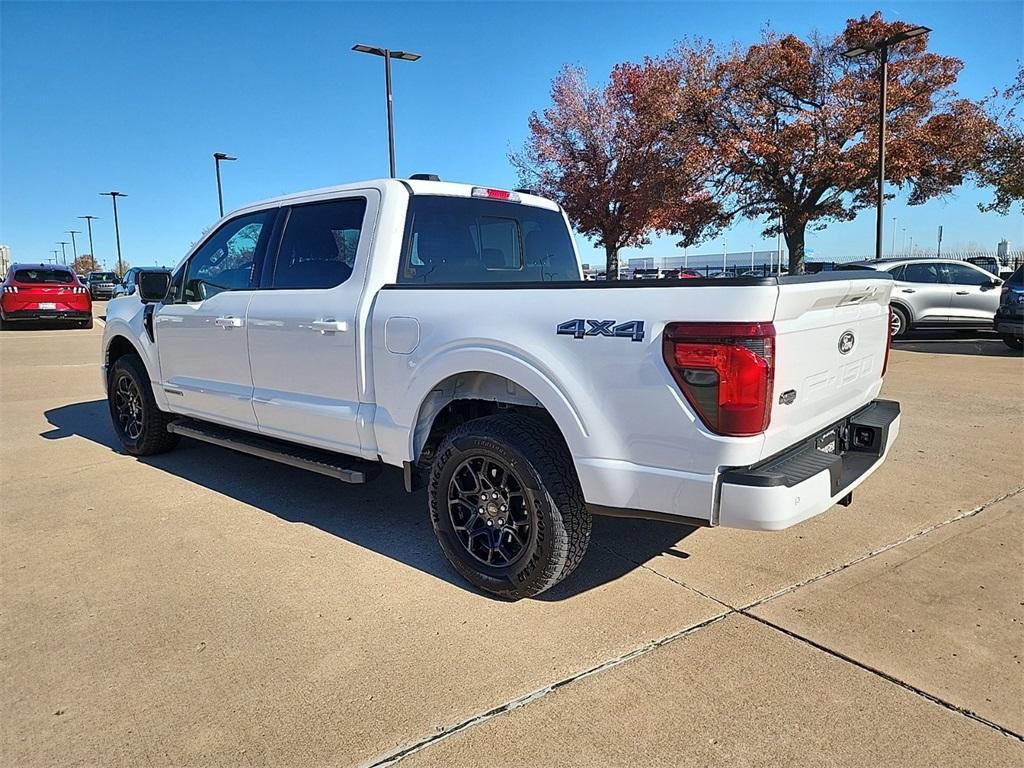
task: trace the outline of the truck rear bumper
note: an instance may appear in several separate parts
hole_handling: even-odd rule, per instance
[[[719,476],[718,525],[761,530],[778,530],[786,528],[823,512],[847,496],[881,465],[898,434],[900,425],[900,408],[898,402],[877,400],[838,423],[777,455],[750,467],[727,470]]]

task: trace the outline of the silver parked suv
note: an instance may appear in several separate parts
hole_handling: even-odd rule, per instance
[[[895,281],[891,301],[892,313],[891,332],[893,337],[900,337],[912,328],[991,329],[995,312],[999,305],[1001,279],[973,264],[964,261],[934,258],[872,260],[842,265],[838,269],[873,269],[890,273]]]

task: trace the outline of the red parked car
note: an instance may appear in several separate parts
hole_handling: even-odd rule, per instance
[[[50,264],[12,264],[3,282],[0,297],[0,324],[7,327],[18,321],[66,321],[82,328],[93,328],[92,303],[88,289],[69,267]]]

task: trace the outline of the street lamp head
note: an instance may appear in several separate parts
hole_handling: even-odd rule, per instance
[[[918,26],[898,33],[886,39],[885,44],[890,45],[917,37],[929,33],[932,29],[922,26]]]
[[[901,42],[921,36],[932,31],[931,29],[923,26],[918,26],[897,33],[888,37],[853,47],[843,53],[843,56],[849,59],[853,59],[878,50],[884,49]]]
[[[73,230],[68,230],[67,233],[70,234],[74,235],[75,234],[81,234],[81,231]]]
[[[352,51],[367,53],[388,58],[409,61],[415,61],[421,58],[420,54],[408,51],[390,50],[379,47],[362,44],[353,45]]]
[[[221,152],[217,152],[213,155],[216,160],[230,161],[237,160],[237,157],[231,156]]]
[[[873,47],[857,46],[844,52],[843,56],[849,59],[853,59],[871,52],[876,49]]]
[[[90,220],[96,219],[100,218],[92,215],[83,215],[81,216],[76,217],[82,219],[89,221],[87,220]]]
[[[379,47],[371,46],[363,44],[358,44],[353,46],[352,51],[367,53],[380,56],[384,56],[387,54],[386,50]]]
[[[110,192],[98,193],[102,196],[109,196],[113,197],[122,196],[128,196],[122,192],[116,191],[112,191]]]

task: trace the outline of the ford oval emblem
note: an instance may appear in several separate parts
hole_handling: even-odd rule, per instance
[[[839,340],[838,345],[839,352],[844,355],[848,354],[853,350],[855,343],[855,337],[852,331],[848,330],[842,334]]]

